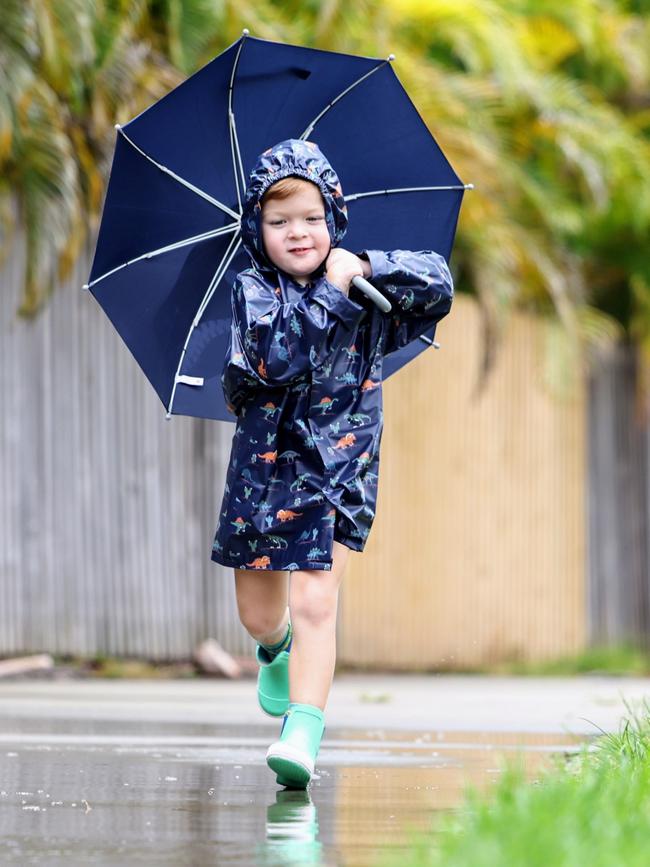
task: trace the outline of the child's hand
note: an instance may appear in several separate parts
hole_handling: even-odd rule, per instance
[[[371,268],[369,262],[358,257],[352,253],[341,248],[336,248],[331,251],[326,261],[326,279],[347,295],[349,291],[351,281],[354,276],[371,277]]]

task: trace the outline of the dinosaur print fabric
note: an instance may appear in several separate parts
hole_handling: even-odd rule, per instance
[[[382,397],[382,362],[385,355],[417,338],[449,312],[453,296],[452,280],[444,258],[434,252],[360,250],[355,254],[368,260],[372,269],[371,282],[390,299],[394,309],[386,315],[353,286],[347,295],[325,278],[323,264],[304,287],[273,266],[266,257],[261,240],[260,201],[269,185],[291,174],[314,182],[322,192],[331,244],[337,247],[347,228],[346,208],[337,176],[315,143],[289,139],[262,154],[251,174],[242,217],[242,239],[253,265],[238,275],[233,285],[231,337],[221,380],[228,408],[237,416],[224,492],[211,558],[222,565],[244,569],[288,570],[331,569],[333,539],[356,551],[363,551],[375,516],[379,474],[379,455],[383,424]]]

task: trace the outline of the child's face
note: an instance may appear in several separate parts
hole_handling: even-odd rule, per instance
[[[308,276],[314,272],[326,258],[330,249],[331,241],[325,218],[324,205],[319,188],[310,182],[306,181],[301,184],[299,191],[282,200],[274,199],[264,203],[262,207],[262,238],[267,256],[276,266],[302,285],[306,284]]]

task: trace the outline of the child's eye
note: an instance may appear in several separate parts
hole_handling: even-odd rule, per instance
[[[285,221],[281,220],[276,220],[274,221],[270,221],[270,225],[274,226],[279,225],[280,225]]]
[[[321,216],[318,216],[314,217],[309,217],[308,220],[311,221],[320,221],[324,219],[325,218]]]

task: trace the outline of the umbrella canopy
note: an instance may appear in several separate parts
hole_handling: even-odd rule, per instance
[[[435,250],[449,260],[464,189],[468,188],[459,180],[410,100],[388,60],[354,56],[251,38],[245,30],[242,38],[152,106],[118,129],[117,139],[91,274],[87,286],[110,319],[167,408],[167,413],[234,421],[235,417],[226,407],[220,380],[230,334],[231,307],[230,288],[236,274],[251,264],[241,245],[240,218],[249,171],[262,151],[287,138],[313,139],[338,172],[348,209],[349,225],[345,239],[346,250],[383,249]],[[431,331],[384,359],[384,380],[433,343],[435,325]]]

